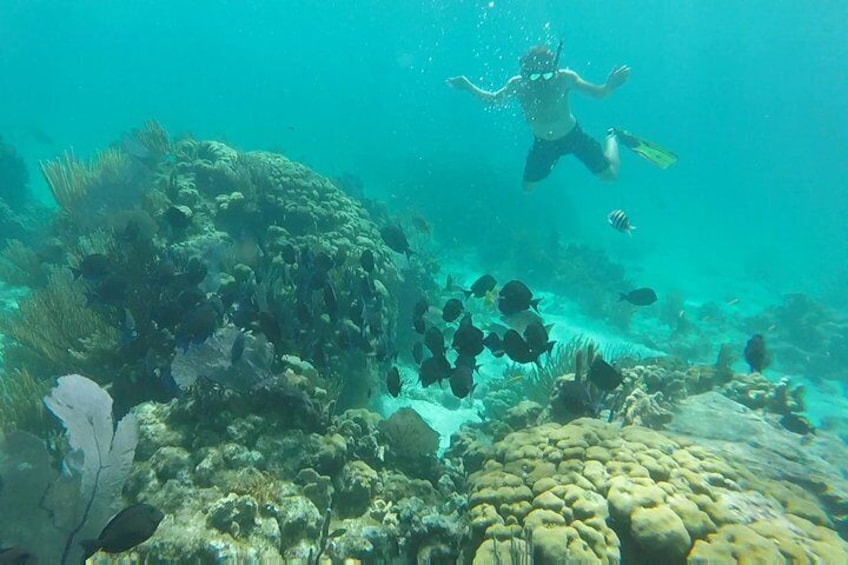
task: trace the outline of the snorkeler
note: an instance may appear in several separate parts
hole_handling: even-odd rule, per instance
[[[555,54],[546,44],[534,47],[520,59],[520,75],[510,78],[502,88],[493,92],[481,89],[464,76],[450,78],[445,82],[456,89],[468,91],[485,104],[500,105],[517,98],[535,138],[527,157],[523,177],[524,191],[532,191],[537,183],[549,175],[561,156],[573,153],[594,175],[603,180],[616,180],[619,168],[619,157],[616,130],[609,129],[603,146],[583,131],[571,111],[569,97],[572,89],[594,98],[605,98],[627,81],[631,69],[625,65],[613,68],[603,86],[584,81],[574,70],[557,68],[563,44],[560,42]]]

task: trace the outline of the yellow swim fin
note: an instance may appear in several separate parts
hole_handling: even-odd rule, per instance
[[[625,130],[614,128],[612,130],[619,142],[643,158],[662,169],[666,169],[677,162],[678,158],[673,152],[661,147],[654,143],[640,138]]]

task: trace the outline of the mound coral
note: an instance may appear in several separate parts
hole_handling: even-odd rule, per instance
[[[490,558],[497,544],[526,543],[535,563],[585,562],[600,563],[651,563],[680,561],[684,559],[742,554],[752,544],[766,539],[774,554],[785,562],[796,562],[799,545],[806,547],[808,559],[834,563],[848,561],[848,545],[824,522],[814,523],[809,512],[797,514],[777,501],[777,494],[759,493],[756,478],[703,448],[636,426],[621,428],[589,419],[578,419],[567,425],[548,424],[514,433],[494,445],[491,457],[468,478],[471,489],[469,500],[472,538],[478,564]],[[752,532],[748,537],[733,536],[734,528]],[[793,499],[810,501],[810,497],[794,491]]]

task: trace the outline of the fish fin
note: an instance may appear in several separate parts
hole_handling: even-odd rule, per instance
[[[627,299],[627,294],[625,293],[619,292],[619,302],[628,300]]]
[[[553,349],[557,341],[553,340],[548,342],[545,350],[549,355],[552,354]]]
[[[81,540],[80,543],[84,553],[82,560],[83,565],[89,557],[93,556],[100,548],[100,542],[96,539]]]
[[[537,298],[532,300],[531,300],[530,304],[533,309],[537,312],[540,313],[539,307],[538,307],[540,302],[542,301],[542,298]]]

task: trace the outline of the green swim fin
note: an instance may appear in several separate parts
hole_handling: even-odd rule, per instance
[[[677,156],[672,152],[659,146],[652,142],[640,138],[625,130],[612,128],[619,142],[630,149],[635,153],[658,167],[662,169],[666,169],[677,162]]]

